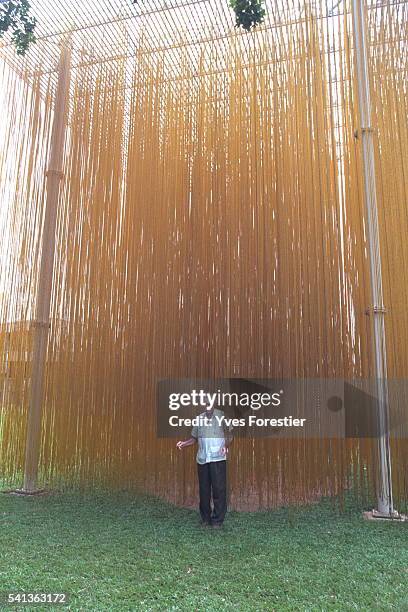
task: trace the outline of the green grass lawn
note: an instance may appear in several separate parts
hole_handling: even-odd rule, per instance
[[[34,498],[21,498],[0,494],[0,534],[0,591],[4,592],[66,592],[70,594],[69,606],[27,606],[8,609],[41,610],[59,609],[104,611],[147,610],[219,611],[296,610],[408,610],[408,524],[373,523],[364,521],[358,509],[350,502],[341,515],[328,500],[306,508],[257,513],[230,513],[222,530],[213,530],[199,526],[196,512],[173,507],[160,501],[125,493],[94,493],[85,495],[69,492]]]

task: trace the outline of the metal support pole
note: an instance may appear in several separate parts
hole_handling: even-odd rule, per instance
[[[371,115],[370,83],[369,78],[367,48],[366,14],[363,0],[352,0],[352,7],[354,34],[354,43],[357,75],[356,75],[359,105],[360,129],[364,175],[364,192],[366,211],[368,248],[370,264],[372,307],[370,311],[373,317],[373,325],[376,385],[378,404],[378,449],[379,459],[378,482],[378,513],[385,515],[394,515],[393,505],[389,427],[387,369],[385,331],[384,317],[386,312],[383,302],[383,294],[379,231],[374,158],[374,139]]]
[[[69,41],[65,41],[61,49],[58,71],[58,76],[48,168],[46,174],[46,196],[39,281],[37,291],[35,320],[33,324],[34,328],[33,349],[30,396],[27,429],[23,492],[32,493],[36,491],[41,437],[43,386],[48,336],[54,260],[56,223],[61,180],[63,176],[62,170],[69,94],[71,51]]]

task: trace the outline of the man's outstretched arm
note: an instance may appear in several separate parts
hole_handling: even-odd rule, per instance
[[[183,441],[178,441],[176,447],[180,450],[184,448],[192,445],[196,443],[197,441],[198,440],[194,437],[192,437],[188,439]]]

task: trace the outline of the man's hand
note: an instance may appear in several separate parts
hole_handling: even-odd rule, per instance
[[[176,445],[176,447],[180,450],[184,448],[192,445],[196,443],[196,438],[192,437],[190,439],[182,441],[178,441]]]
[[[228,452],[228,448],[226,446],[222,446],[220,449],[221,454],[225,456],[226,456]]]

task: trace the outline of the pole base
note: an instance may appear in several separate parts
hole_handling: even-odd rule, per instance
[[[393,522],[393,521],[400,522],[404,522],[408,521],[408,516],[400,513],[396,510],[391,514],[383,513],[375,509],[364,512],[362,517],[366,520],[372,520],[376,521],[379,520]]]
[[[25,496],[30,497],[44,495],[47,493],[47,489],[38,489],[31,491],[30,491],[23,489],[9,489],[11,490],[7,490],[3,491],[3,493],[12,495],[21,496]]]

